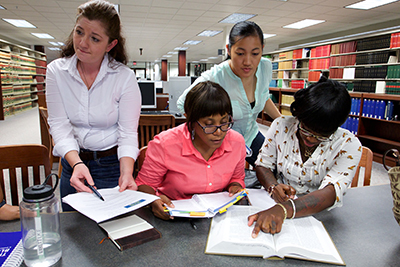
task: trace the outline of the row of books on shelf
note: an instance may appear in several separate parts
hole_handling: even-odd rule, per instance
[[[363,102],[362,116],[371,118],[388,120],[392,120],[393,116],[394,108],[394,104],[392,101],[388,101],[372,99],[364,99]],[[354,115],[356,116],[360,115],[361,105],[361,98],[351,98],[351,108],[350,115]]]
[[[391,65],[387,66],[387,79],[398,78],[400,78],[400,65]]]
[[[348,117],[344,124],[340,127],[348,130],[357,136],[358,133],[359,117]]]
[[[318,59],[311,59],[309,62],[309,68],[310,70],[315,69],[329,69],[330,65],[330,58],[320,58]]]
[[[390,53],[389,51],[377,51],[379,52],[375,52],[361,53],[356,55],[356,64],[359,65],[378,64],[387,63],[389,59]]]
[[[329,44],[330,45],[325,45],[312,48],[310,52],[310,56],[311,58],[320,57],[330,56],[331,52],[331,45]]]
[[[355,78],[385,78],[387,75],[387,66],[374,66],[370,67],[362,67],[356,68],[355,73]]]
[[[400,82],[386,82],[385,91],[386,94],[399,95],[400,95]]]
[[[270,83],[269,87],[286,88],[300,89],[308,87],[307,86],[307,82],[306,84],[305,80],[293,80],[291,81],[279,79],[273,79]]]
[[[391,41],[391,37],[390,33],[385,35],[377,36],[376,37],[372,37],[361,39],[357,41],[357,51],[363,51],[368,50],[379,49],[390,48]]]
[[[4,114],[4,116],[7,116],[19,113],[20,112],[24,111],[28,109],[31,109],[33,106],[32,102],[26,102],[28,103],[17,104],[19,105],[5,107],[3,110]]]
[[[331,54],[338,54],[347,53],[356,52],[357,45],[357,41],[351,41],[349,42],[342,43],[336,44],[332,44],[331,47]]]
[[[400,47],[400,32],[396,32],[398,33],[392,33],[391,35],[390,48],[395,48]]]
[[[344,66],[355,65],[356,63],[356,54],[351,54],[353,55],[348,55],[332,56],[330,59],[330,67],[337,66]]]

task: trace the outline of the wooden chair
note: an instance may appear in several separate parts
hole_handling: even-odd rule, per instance
[[[364,146],[362,148],[362,153],[361,158],[354,177],[352,181],[351,187],[357,187],[358,185],[359,175],[361,166],[362,167],[364,167],[364,173],[363,186],[369,186],[370,184],[371,175],[372,169],[373,155],[372,151],[368,148]]]
[[[47,175],[51,174],[51,167],[47,148],[43,145],[34,144],[30,145],[14,145],[0,146],[0,184],[5,196],[10,195],[12,203],[7,203],[11,205],[18,205],[22,196],[22,190],[27,187],[40,184],[43,182]],[[8,170],[9,176],[9,180],[4,174],[4,170]],[[52,180],[48,183],[52,186]],[[20,168],[20,176],[19,174],[19,170]]]
[[[47,120],[48,116],[47,108],[39,107],[40,122],[41,140],[42,144],[46,146],[49,152],[50,165],[52,168],[53,163],[59,159],[58,157],[53,156],[53,152],[54,142],[50,133],[50,127]]]
[[[142,114],[140,117],[138,130],[139,146],[141,148],[147,146],[148,142],[154,138],[154,136],[163,131],[175,126],[175,120],[174,116],[169,114],[167,115],[145,114]]]

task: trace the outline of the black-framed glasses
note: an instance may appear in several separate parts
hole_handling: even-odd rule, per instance
[[[312,137],[316,139],[321,142],[333,141],[332,140],[331,136],[328,137],[324,136],[319,136],[314,134],[300,126],[300,122],[298,125],[298,128],[303,135],[308,137]]]
[[[218,130],[219,129],[224,132],[226,132],[231,129],[234,123],[231,119],[231,116],[230,118],[231,122],[224,123],[218,126],[214,125],[210,125],[202,126],[198,120],[197,122],[202,129],[205,134],[212,134]]]

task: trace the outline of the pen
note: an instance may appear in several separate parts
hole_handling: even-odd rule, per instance
[[[104,201],[104,199],[100,193],[91,185],[86,182],[87,185],[93,192],[94,193],[103,201]]]
[[[192,219],[189,219],[189,221],[193,229],[196,230],[197,228],[197,226]]]

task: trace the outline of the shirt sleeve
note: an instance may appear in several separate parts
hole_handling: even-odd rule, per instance
[[[145,159],[136,179],[137,186],[143,185],[147,185],[153,188],[157,193],[157,189],[162,183],[165,178],[165,175],[168,170],[165,163],[165,157],[164,148],[160,139],[156,135],[153,140],[148,143],[148,147],[146,151]]]
[[[74,136],[73,128],[67,115],[65,109],[61,96],[60,89],[57,84],[56,80],[62,78],[57,76],[57,72],[61,71],[57,65],[54,63],[48,66],[46,73],[46,99],[49,117],[48,118],[48,122],[50,126],[50,132],[54,141],[55,147],[54,145],[53,153],[55,156],[59,156],[64,157],[67,152],[74,150],[79,151],[79,146],[77,141]]]
[[[277,159],[276,138],[276,132],[279,132],[278,128],[281,118],[277,118],[277,119],[273,121],[265,136],[265,140],[262,146],[256,162],[254,163],[258,166],[261,166],[269,169],[273,172],[275,171]]]
[[[246,153],[245,144],[244,140],[242,136],[240,136],[242,139],[242,144],[240,148],[241,158],[240,156],[241,159],[236,165],[231,179],[229,183],[230,184],[236,182],[240,184],[244,189],[245,187],[244,179],[245,177],[245,163]]]
[[[354,136],[350,136],[343,139],[343,146],[337,154],[334,159],[335,161],[331,168],[323,179],[319,189],[321,189],[330,184],[334,185],[336,196],[335,202],[332,206],[327,209],[330,210],[336,207],[341,207],[343,204],[343,197],[350,185],[355,174],[358,165],[361,158],[362,148],[360,141]]]
[[[120,98],[119,105],[118,134],[118,158],[125,157],[132,157],[135,161],[139,153],[138,134],[138,130],[137,132],[139,122],[141,107],[141,96],[137,81],[133,74],[132,74],[128,80],[127,80],[125,89],[122,94]]]

